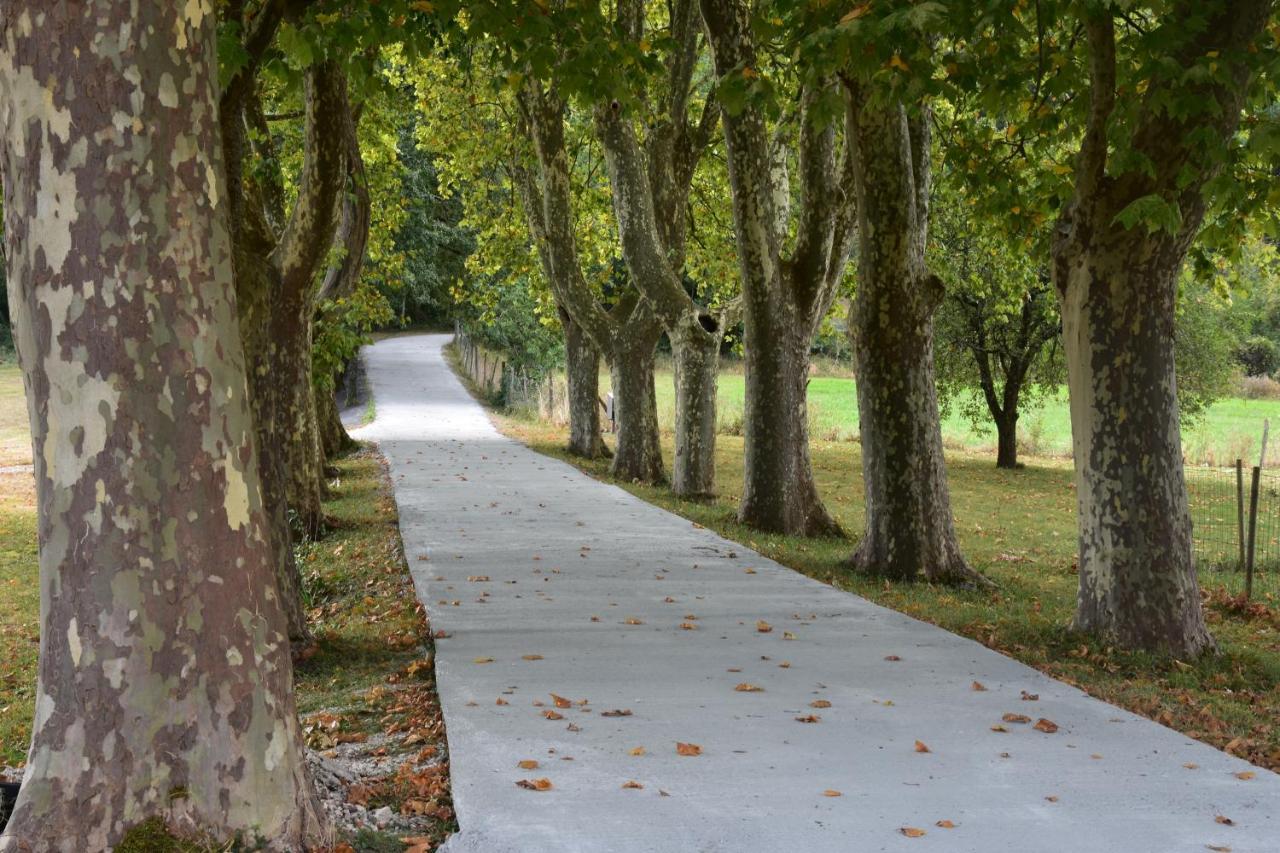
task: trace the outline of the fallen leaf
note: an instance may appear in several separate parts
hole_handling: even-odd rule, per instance
[[[809,705],[813,708],[828,708],[833,705],[830,701],[823,699],[813,700]]]
[[[527,759],[519,761],[517,766],[521,769],[527,770],[531,770],[535,769],[539,766],[539,762],[537,760]]]
[[[684,622],[679,625],[680,629],[685,630],[697,630],[697,625],[690,622]]]
[[[630,756],[641,756],[645,754],[645,748],[642,746],[638,746],[628,751]]]
[[[474,576],[470,576],[466,579],[470,582],[490,582],[490,577],[486,575],[476,575]]]
[[[1055,795],[1049,795],[1044,797],[1045,800],[1049,802],[1055,803],[1059,801],[1059,797]]]
[[[756,630],[761,633],[770,633],[773,629],[771,625],[765,621],[761,620],[756,623]]]
[[[571,722],[567,726],[567,731],[572,732],[579,732],[581,731],[580,727],[575,724]]]
[[[522,659],[528,661],[535,661],[544,659],[542,655],[538,654],[530,654],[522,656]]]
[[[698,756],[702,754],[702,746],[692,743],[676,742],[676,749],[677,753],[682,756]]]
[[[832,789],[827,789],[823,791],[823,796],[828,797],[838,797],[842,796],[842,792]]]
[[[1223,815],[1215,815],[1215,822],[1219,824],[1230,826],[1235,825],[1235,822],[1230,818]]]
[[[1242,771],[1234,774],[1237,779],[1244,780],[1250,780],[1256,777],[1256,773],[1253,771]]]
[[[624,624],[629,625],[643,625],[644,623],[641,619],[634,617],[630,617],[624,620]]]
[[[919,740],[915,740],[914,745],[914,751],[918,753],[931,753],[930,748],[926,744]]]
[[[796,721],[804,723],[817,723],[821,721],[821,717],[819,715],[812,714],[808,715],[795,717]]]
[[[1199,765],[1195,763],[1189,763],[1191,762],[1181,765],[1186,769],[1193,770],[1198,769]]]
[[[500,706],[504,706],[509,705],[509,702],[501,697],[498,697],[496,700],[495,705]]]
[[[549,693],[553,701],[556,708],[568,708],[572,706],[571,700],[553,693]]]
[[[544,717],[549,720],[563,720],[563,715],[556,711],[548,709],[542,712]]]
[[[1020,696],[1021,700],[1026,701],[1039,701],[1039,695],[1030,693],[1023,689]]]
[[[990,731],[1001,733],[1007,733],[1008,730],[1005,726],[998,724],[990,726]]]
[[[643,784],[633,780],[629,780],[622,785],[622,789],[643,789]]]
[[[757,573],[755,569],[751,568],[746,568],[745,570],[744,568],[744,573],[749,574],[755,574]]]
[[[795,634],[789,631],[783,631],[783,640],[796,640],[797,638]]]
[[[494,662],[494,658],[490,657],[476,657],[473,662],[477,664],[486,664]]]
[[[884,660],[892,662],[896,662],[902,659],[897,655],[886,655]]]
[[[788,661],[783,661],[778,664],[779,668],[790,668],[792,664]]]
[[[632,711],[629,709],[613,709],[611,710],[603,711],[600,716],[607,717],[625,717],[632,716]]]
[[[977,692],[984,692],[988,690],[982,683],[975,680],[971,684],[971,690]]]
[[[951,829],[955,827],[955,824],[950,820],[945,819],[937,821],[935,825],[941,828]]]
[[[734,690],[738,692],[764,692],[764,688],[753,684],[743,682],[736,685]]]
[[[1004,722],[1024,724],[1031,722],[1031,718],[1025,715],[1013,713],[1006,713],[1001,717]]]
[[[1208,844],[1207,843],[1206,848],[1217,853],[1232,853],[1232,848],[1228,846],[1223,846]]]
[[[914,827],[900,827],[899,832],[903,835],[912,838],[918,838],[926,835],[925,830]]]
[[[516,785],[524,789],[539,791],[546,791],[552,789],[553,785],[549,779],[545,778],[540,778],[531,780],[527,779],[516,781]]]
[[[1034,725],[1033,728],[1045,733],[1054,733],[1058,731],[1059,727],[1056,723],[1044,718],[1040,718]]]

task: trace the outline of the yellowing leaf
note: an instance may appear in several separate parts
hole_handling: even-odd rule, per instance
[[[546,791],[552,789],[553,785],[549,779],[544,778],[529,780],[518,780],[515,784],[519,787],[529,790],[542,791]]]
[[[1054,733],[1058,731],[1059,727],[1056,723],[1044,718],[1040,718],[1034,725],[1033,728],[1045,733]]]
[[[984,692],[988,689],[981,683],[975,680],[971,685],[971,690],[977,692]]]
[[[823,791],[823,796],[828,797],[838,797],[842,796],[842,792],[834,789],[827,789]]]
[[[926,835],[925,830],[914,827],[900,827],[899,832],[903,835],[910,838],[918,838]]]
[[[909,65],[902,59],[900,55],[896,54],[885,64],[889,67],[905,72],[909,70]]]
[[[555,707],[560,708],[570,708],[572,704],[571,700],[553,693],[549,694],[553,700]]]
[[[474,663],[479,664],[486,664],[494,662],[494,658],[490,657],[478,657],[474,659]]]
[[[743,682],[745,683],[740,683],[735,686],[734,690],[738,692],[763,692],[764,689],[760,686]]]
[[[646,752],[644,746],[638,746],[629,750],[629,755],[634,756],[643,756]]]
[[[527,770],[531,770],[535,769],[539,766],[539,762],[537,760],[527,759],[519,761],[517,766],[521,769]]]
[[[553,710],[548,709],[548,710],[543,711],[543,715],[546,719],[555,721],[556,720],[563,720],[563,715]]]
[[[676,753],[682,756],[698,756],[702,754],[702,746],[692,743],[676,742]]]
[[[1244,780],[1250,780],[1256,777],[1256,773],[1252,771],[1242,771],[1234,774],[1237,779]]]
[[[828,708],[833,705],[830,701],[823,699],[817,699],[808,704],[813,708]]]
[[[870,3],[865,3],[854,8],[841,17],[840,22],[842,24],[852,21],[860,17],[866,13],[869,7]]]
[[[1031,718],[1024,715],[1013,713],[1007,713],[1002,716],[1003,722],[1024,724],[1030,722]]]
[[[926,744],[919,740],[915,740],[914,745],[914,751],[918,753],[931,753],[930,748]]]
[[[761,620],[756,623],[756,630],[761,633],[768,633],[773,630],[772,626],[766,621]]]
[[[542,655],[538,654],[530,654],[522,656],[522,659],[528,661],[535,661],[544,659]]]
[[[629,780],[622,785],[622,789],[643,789],[644,785],[634,780]]]
[[[797,638],[795,634],[789,631],[783,631],[783,640],[796,640]]]
[[[945,819],[937,821],[935,825],[941,828],[945,828],[947,829],[954,828],[955,824],[950,820]]]

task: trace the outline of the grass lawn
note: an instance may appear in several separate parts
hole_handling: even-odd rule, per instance
[[[0,358],[0,468],[31,463],[31,449],[28,417],[23,384],[20,371],[16,363],[12,360],[6,361]]]
[[[845,566],[855,543],[838,539],[806,539],[759,533],[736,523],[735,511],[742,484],[742,438],[721,435],[716,451],[720,498],[706,503],[677,500],[666,488],[618,483],[634,494],[703,525],[803,573],[976,640],[1091,693],[1264,766],[1280,771],[1280,586],[1273,575],[1253,606],[1243,608],[1220,583],[1239,587],[1236,574],[1204,572],[1208,618],[1222,654],[1189,663],[1118,651],[1068,630],[1076,595],[1076,508],[1069,462],[1034,458],[1022,471],[998,471],[989,455],[951,450],[948,463],[956,524],[964,550],[973,564],[999,585],[995,591],[968,590],[922,584],[893,584],[857,575]],[[858,443],[816,439],[811,447],[816,479],[826,503],[846,530],[856,535],[865,522]],[[565,459],[593,476],[608,480],[607,462],[585,462],[566,456],[566,431],[546,423],[495,413],[500,429],[543,453]],[[811,387],[820,404],[842,386],[852,396],[849,380],[815,380]],[[726,410],[740,404],[741,377],[726,376],[722,392]],[[671,436],[662,439],[669,471],[671,463]]]
[[[1237,457],[1255,461],[1260,447],[1263,420],[1269,417],[1278,428],[1272,437],[1280,442],[1280,400],[1252,400],[1233,398],[1217,401],[1201,419],[1183,428],[1184,453],[1190,465],[1232,465]],[[815,439],[850,441],[858,436],[858,417],[855,380],[836,376],[814,376],[809,385],[810,430]],[[1042,407],[1020,418],[1020,443],[1034,456],[1069,458],[1071,451],[1070,418],[1065,390]],[[722,431],[740,434],[745,382],[738,363],[729,362],[719,381],[718,418]],[[996,442],[994,428],[978,432],[955,410],[943,422],[944,441],[949,448],[989,453],[994,457]],[[668,430],[673,425],[675,408],[673,375],[669,367],[661,367],[655,380],[660,423]],[[602,394],[608,390],[608,372],[602,371]],[[1268,453],[1274,464],[1280,464],[1280,451]]]
[[[39,611],[38,556],[33,482],[30,473],[0,474],[0,765],[16,765],[25,759],[35,701],[35,677],[39,646]]]

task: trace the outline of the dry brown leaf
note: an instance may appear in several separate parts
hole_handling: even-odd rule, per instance
[[[795,717],[796,721],[804,723],[816,723],[820,722],[822,718],[818,715],[814,714],[799,716]]]
[[[897,655],[886,655],[884,660],[892,662],[896,662],[902,659]]]
[[[553,788],[552,782],[546,778],[541,778],[537,779],[526,779],[515,781],[517,786],[525,789],[539,791],[546,791]]]
[[[494,658],[490,657],[478,657],[474,659],[474,663],[479,664],[486,664],[494,662]]]
[[[556,708],[570,708],[573,704],[571,700],[553,693],[549,694],[550,695]]]
[[[756,624],[757,631],[761,633],[768,633],[773,630],[772,626],[767,622],[763,620],[759,620]]]
[[[1256,774],[1254,771],[1242,771],[1234,774],[1237,779],[1244,780],[1250,780],[1255,778]]]
[[[819,709],[826,708],[830,708],[833,704],[829,701],[824,699],[818,699],[809,703],[810,707]]]
[[[1030,693],[1026,690],[1022,690],[1020,696],[1021,700],[1026,701],[1039,701],[1039,695],[1037,694]]]
[[[692,743],[676,742],[676,753],[682,756],[698,756],[702,754],[702,746]]]
[[[918,753],[931,753],[930,748],[926,744],[919,740],[915,740],[914,745],[914,751]]]
[[[474,576],[470,576],[466,579],[470,582],[490,582],[490,577],[486,575],[476,575]]]
[[[622,789],[643,789],[644,785],[634,780],[629,780],[622,785]]]
[[[789,631],[783,631],[783,640],[796,640],[797,638],[795,634]]]
[[[764,687],[744,682],[736,685],[734,689],[737,692],[764,692]]]
[[[749,574],[755,574],[757,573],[755,569],[751,568],[746,568],[745,570],[744,568],[744,573]]]
[[[1207,844],[1205,848],[1216,853],[1232,853],[1232,848],[1228,846]]]
[[[988,690],[982,683],[975,680],[971,684],[971,690],[977,692],[984,692]]]
[[[529,654],[522,656],[522,659],[528,661],[535,661],[544,659],[542,655],[538,654]]]
[[[690,622],[684,622],[679,625],[680,629],[685,630],[697,630],[697,625]]]
[[[517,766],[521,769],[527,770],[531,770],[535,769],[539,766],[539,762],[537,760],[527,759],[519,761]]]
[[[788,661],[783,661],[778,664],[779,668],[790,668],[792,664]]]
[[[990,726],[991,731],[999,733],[1007,733],[1008,730],[1005,726],[998,724]]]
[[[628,617],[624,622],[624,624],[629,625],[643,625],[644,623],[642,620],[636,617]]]
[[[494,705],[503,706],[509,705],[509,702],[501,697],[498,697]]]
[[[944,819],[936,822],[935,825],[941,828],[951,829],[955,827],[955,824],[950,820]]]
[[[643,756],[646,752],[644,746],[638,746],[628,751],[630,756]]]
[[[1230,826],[1235,825],[1235,822],[1230,818],[1223,815],[1215,815],[1215,822],[1219,824],[1224,825]]]
[[[544,717],[549,720],[563,720],[563,715],[556,711],[548,709],[542,712]]]
[[[1199,765],[1195,763],[1189,763],[1191,762],[1181,765],[1186,769],[1193,770],[1198,769]]]
[[[1045,800],[1052,803],[1055,803],[1059,801],[1059,797],[1056,795],[1049,795],[1044,797]]]
[[[1056,723],[1045,718],[1041,718],[1034,724],[1033,728],[1045,733],[1054,733],[1058,731],[1059,727]]]
[[[908,827],[904,826],[899,829],[899,832],[903,835],[910,838],[918,838],[926,835],[925,830],[914,827]]]
[[[601,712],[602,717],[623,717],[632,716],[632,711],[629,709],[614,709]]]
[[[1013,713],[1005,713],[1002,717],[1003,722],[1024,724],[1031,722],[1031,718],[1025,715]]]

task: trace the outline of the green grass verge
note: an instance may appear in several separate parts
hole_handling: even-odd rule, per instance
[[[1222,653],[1189,663],[1120,651],[1069,630],[1077,590],[1075,505],[1071,470],[1066,462],[1038,460],[1019,471],[998,470],[987,456],[953,451],[947,459],[957,531],[969,560],[999,585],[993,590],[967,590],[925,584],[894,584],[856,574],[846,566],[855,543],[839,539],[807,539],[760,533],[736,523],[735,514],[743,479],[743,445],[740,437],[721,436],[716,451],[720,497],[707,503],[679,500],[666,487],[616,483],[637,496],[718,532],[800,572],[980,642],[1097,696],[1272,769],[1280,769],[1280,633],[1280,615],[1276,594],[1264,594],[1254,605],[1244,606],[1217,583],[1220,575],[1205,576],[1207,615]],[[811,446],[816,480],[827,505],[846,530],[857,533],[865,523],[859,445],[851,442],[815,440]],[[569,462],[592,476],[609,481],[608,462],[573,459],[565,453],[566,433],[555,426],[495,413],[498,428],[537,450]],[[670,436],[664,436],[664,453],[669,471],[672,455]]]
[[[0,467],[4,467],[31,463],[30,431],[23,383],[20,370],[15,362],[4,360],[0,353]]]

